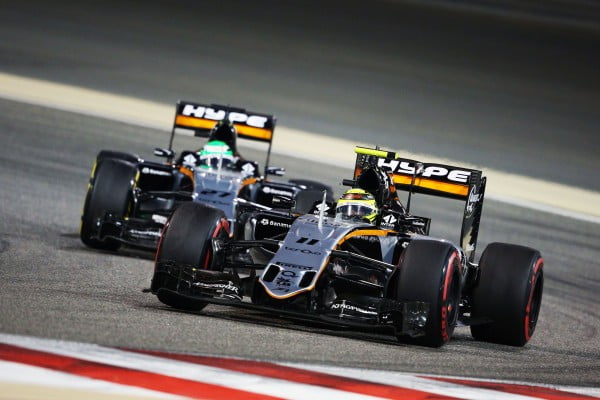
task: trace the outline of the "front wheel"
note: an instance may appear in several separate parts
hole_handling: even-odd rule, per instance
[[[424,329],[424,335],[410,339],[414,343],[430,347],[439,347],[448,342],[453,333],[458,317],[461,291],[460,268],[460,255],[456,247],[448,242],[429,239],[418,239],[412,241],[401,256],[397,286],[397,300],[411,302],[417,301],[429,304],[427,319]],[[405,340],[404,336],[398,339]]]
[[[199,203],[186,202],[180,205],[173,213],[164,228],[157,249],[155,270],[151,285],[151,291],[156,294],[160,301],[174,308],[200,310],[207,304],[198,301],[191,302],[173,295],[173,292],[188,291],[193,283],[193,279],[188,275],[195,270],[201,270],[214,271],[220,268],[213,256],[212,238],[225,238],[229,236],[229,224],[222,211]],[[160,292],[162,288],[170,291]]]
[[[523,346],[529,341],[533,334],[537,323],[541,304],[543,288],[543,266],[544,262],[539,251],[524,246],[502,243],[492,243],[485,248],[479,263],[481,271],[477,286],[473,290],[471,315],[474,323],[471,327],[472,336],[477,340],[519,346]],[[478,320],[485,322],[477,324]]]

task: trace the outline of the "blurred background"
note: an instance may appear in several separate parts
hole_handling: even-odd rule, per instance
[[[323,1],[231,0],[209,1],[63,1],[2,2],[0,17],[0,71],[65,83],[171,104],[180,99],[227,103],[277,115],[280,125],[380,146],[423,153],[520,174],[599,190],[600,106],[600,2],[596,0],[534,0],[385,1],[329,0]]]

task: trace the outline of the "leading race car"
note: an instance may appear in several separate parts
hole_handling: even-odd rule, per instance
[[[212,205],[221,210],[232,228],[236,225],[237,208],[242,205],[255,204],[257,208],[274,206],[281,196],[294,199],[296,210],[306,212],[323,189],[332,194],[331,187],[309,180],[291,180],[287,182],[275,182],[268,179],[268,175],[284,175],[284,169],[268,166],[275,124],[274,116],[216,104],[206,105],[180,100],[176,105],[176,113],[168,148],[155,148],[154,155],[168,159],[166,163],[145,160],[134,154],[105,150],[100,151],[93,167],[86,196],[81,220],[80,237],[83,243],[93,248],[115,250],[123,243],[140,248],[155,250],[161,230],[171,213],[180,204],[186,202],[198,202]],[[236,141],[237,137],[267,143],[266,165],[262,176],[256,162],[243,159],[237,150]],[[176,159],[173,144],[176,133],[208,138],[208,142],[200,149],[183,151]],[[280,202],[279,207],[285,206]]]
[[[150,289],[161,302],[173,307],[197,311],[211,303],[259,309],[303,319],[311,318],[343,326],[356,326],[392,330],[399,339],[437,348],[448,341],[458,323],[470,325],[474,339],[520,346],[528,342],[536,326],[543,292],[543,259],[538,251],[521,245],[494,243],[487,246],[479,261],[475,264],[475,252],[482,211],[486,179],[479,170],[405,159],[393,152],[358,147],[354,178],[343,182],[351,187],[337,203],[317,202],[309,214],[301,215],[288,211],[251,207],[238,210],[238,226],[232,230],[223,211],[206,205],[190,203],[178,207],[167,223],[157,250],[155,270]],[[430,218],[409,215],[411,193],[421,193],[459,200],[465,203],[459,244],[429,236]],[[398,199],[397,190],[409,191],[406,208]]]

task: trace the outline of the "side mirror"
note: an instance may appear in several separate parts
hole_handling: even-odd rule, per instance
[[[285,168],[281,167],[267,167],[265,173],[267,175],[285,176]]]
[[[176,152],[170,149],[160,148],[155,148],[153,152],[154,155],[159,157],[168,158],[170,159],[174,157]]]

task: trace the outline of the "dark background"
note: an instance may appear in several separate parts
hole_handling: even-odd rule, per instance
[[[505,171],[600,190],[599,168],[600,62],[600,3],[594,0],[558,1],[373,1],[341,0],[313,1],[162,1],[153,0],[140,2],[103,1],[5,2],[0,17],[0,70],[173,104],[179,98],[227,103],[276,114],[281,125],[354,140],[367,140],[382,147],[436,155]]]

